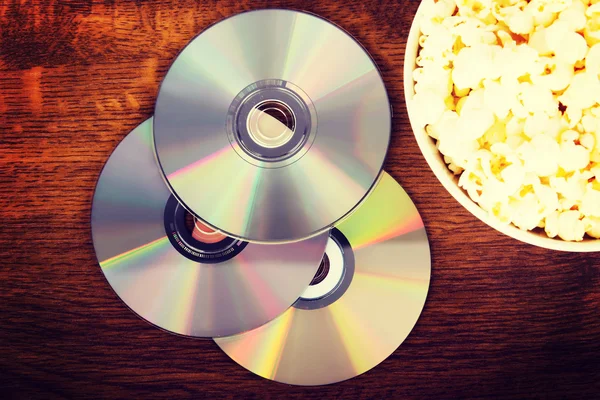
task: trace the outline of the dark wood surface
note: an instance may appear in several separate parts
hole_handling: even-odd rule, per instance
[[[3,1],[0,9],[0,397],[19,398],[176,398],[183,397],[330,398],[432,398],[477,397],[593,398],[600,392],[600,254],[569,254],[535,248],[499,234],[469,214],[438,183],[420,153],[407,120],[402,87],[402,70],[405,41],[419,1],[231,1],[223,2],[157,1],[142,3],[119,1]],[[91,241],[89,221],[92,193],[101,169],[113,149],[126,134],[152,114],[158,86],[178,50],[206,26],[239,11],[266,6],[288,7],[316,12],[347,29],[369,50],[382,71],[394,107],[393,138],[386,168],[407,190],[421,212],[431,241],[433,268],[429,297],[420,320],[406,342],[387,360],[362,376],[339,384],[309,388],[295,387],[263,380],[235,364],[210,340],[194,340],[166,333],[137,318],[114,294],[97,265]]]

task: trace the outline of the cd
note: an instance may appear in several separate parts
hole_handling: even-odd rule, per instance
[[[429,286],[431,265],[428,240],[420,215],[405,191],[385,171],[371,195],[355,211],[332,230],[321,266],[314,280],[293,306],[280,316],[263,326],[242,334],[214,339],[220,348],[240,365],[264,378],[295,385],[318,385],[334,383],[357,376],[373,368],[394,352],[410,333],[423,309]]]
[[[258,242],[284,242],[309,237],[329,229],[359,204],[371,189],[380,173],[390,140],[391,110],[386,90],[376,65],[361,45],[339,27],[315,15],[288,10],[270,9],[242,13],[212,25],[189,43],[172,64],[160,87],[155,109],[154,132],[157,158],[168,183],[181,203],[199,218],[233,237]]]
[[[261,325],[276,317],[294,303],[312,280],[320,264],[328,238],[327,233],[300,242],[274,245],[249,243],[229,237],[211,228],[185,210],[170,193],[156,164],[152,147],[152,122],[148,120],[131,132],[118,146],[108,160],[99,178],[93,198],[91,221],[93,242],[99,264],[110,285],[127,306],[144,319],[161,328],[179,334],[198,337],[215,337],[243,332]],[[216,208],[219,198],[214,198]]]

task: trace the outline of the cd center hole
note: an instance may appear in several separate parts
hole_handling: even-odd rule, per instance
[[[185,225],[188,231],[192,236],[195,239],[203,243],[211,244],[216,243],[226,238],[227,236],[213,229],[206,225],[201,221],[188,212],[186,212],[185,219]]]
[[[330,262],[328,257],[326,253],[325,253],[316,274],[310,284],[310,286],[313,286],[318,284],[324,280],[328,274],[329,272],[330,266]]]
[[[247,128],[252,140],[259,145],[268,148],[274,148],[282,146],[288,142],[293,137],[295,129],[295,117],[293,111],[283,102],[276,100],[266,100],[256,105],[249,114],[247,120]]]

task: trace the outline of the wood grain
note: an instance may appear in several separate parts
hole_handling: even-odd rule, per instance
[[[469,214],[438,183],[419,152],[406,117],[402,88],[402,66],[405,42],[418,1],[242,1],[202,2],[161,0],[148,2],[73,0],[66,3],[52,0],[4,1],[0,8],[0,396],[11,398],[274,398],[516,398],[593,398],[600,392],[600,254],[568,254],[539,249],[501,235]],[[92,192],[101,169],[113,149],[128,132],[151,115],[159,83],[179,50],[195,35],[210,24],[238,12],[259,7],[287,7],[315,12],[347,29],[369,50],[381,69],[394,107],[393,138],[386,168],[412,196],[425,222],[432,247],[433,269],[430,293],[423,314],[409,338],[387,361],[360,377],[332,386],[305,388],[283,385],[258,378],[231,361],[211,340],[195,340],[168,334],[135,317],[110,288],[97,265],[91,241],[89,223]]]

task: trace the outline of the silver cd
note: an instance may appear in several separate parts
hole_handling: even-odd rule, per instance
[[[152,147],[152,121],[148,120],[132,131],[119,145],[108,160],[99,178],[93,200],[91,221],[93,242],[102,271],[117,294],[134,312],[153,324],[172,332],[197,337],[215,337],[234,334],[258,327],[285,311],[309,285],[320,264],[328,237],[327,233],[300,242],[274,245],[248,243],[232,238],[212,229],[186,211],[170,193],[156,164]],[[218,208],[218,197],[207,191],[206,196],[211,197]]]
[[[429,288],[431,261],[428,239],[419,213],[407,194],[391,176],[385,172],[370,195],[355,211],[331,231],[331,238],[326,249],[325,268],[320,269],[312,284],[294,305],[274,320],[256,329],[237,335],[215,339],[216,343],[234,360],[247,369],[265,378],[289,384],[302,385],[322,385],[349,379],[370,370],[391,355],[411,332],[423,309]]]
[[[311,14],[287,10],[270,9],[241,13],[211,26],[190,42],[173,63],[160,87],[155,110],[154,128],[157,158],[168,183],[182,204],[203,220],[234,237],[257,242],[282,242],[304,238],[326,231],[359,204],[372,187],[381,170],[390,139],[391,115],[387,93],[377,67],[366,51],[347,33],[330,22]]]

